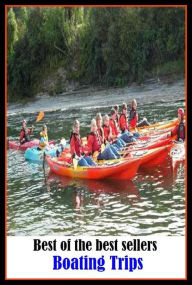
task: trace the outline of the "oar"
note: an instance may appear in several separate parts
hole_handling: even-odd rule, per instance
[[[44,112],[42,111],[40,111],[37,117],[36,122],[36,123],[40,121],[40,119],[41,121],[44,116]]]
[[[73,158],[73,162],[74,170],[76,170],[78,164],[78,160],[75,158]]]
[[[44,116],[44,112],[42,111],[40,111],[37,117],[36,122],[36,123],[40,121],[40,119],[41,121]],[[32,128],[34,127],[33,125]]]

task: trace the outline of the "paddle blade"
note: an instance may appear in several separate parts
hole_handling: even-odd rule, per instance
[[[74,170],[76,170],[78,163],[77,159],[73,158],[73,162]]]
[[[39,122],[44,116],[44,112],[42,111],[41,110],[36,120],[36,122]]]
[[[104,151],[106,146],[104,145],[106,144],[102,144],[101,147],[101,152],[103,152]]]

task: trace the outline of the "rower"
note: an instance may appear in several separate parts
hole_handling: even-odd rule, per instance
[[[116,119],[117,125],[119,122],[119,116],[120,118],[119,113],[119,107],[120,106],[116,105],[115,104],[114,109],[116,113]]]
[[[19,138],[20,144],[25,144],[23,143],[28,142],[32,139],[30,139],[30,135],[32,134],[34,128],[33,124],[31,128],[27,128],[27,125],[26,120],[23,120],[22,123],[22,128],[20,132],[20,136]]]
[[[41,132],[40,133],[40,137],[39,146],[40,150],[42,150],[47,146],[49,145],[48,140],[47,128],[46,124],[44,124]]]
[[[131,133],[127,132],[123,134],[119,134],[121,133],[118,131],[117,125],[115,119],[115,110],[113,109],[111,109],[111,114],[110,112],[111,118],[110,116],[109,124],[111,128],[112,137],[113,145],[119,150],[124,147],[125,147],[126,143],[134,142],[135,140],[135,139]]]
[[[90,157],[86,156],[85,155],[82,144],[82,142],[80,134],[80,124],[78,120],[75,120],[73,128],[73,131],[71,132],[70,141],[70,149],[71,155],[73,160],[75,157],[78,161],[78,165],[81,166],[94,166],[96,165],[94,161]]]
[[[177,136],[176,140],[182,142],[186,141],[185,140],[185,131],[184,114],[184,110],[181,108],[179,108],[178,111],[178,122],[177,124],[171,133],[171,135],[172,137],[176,135],[177,135]]]
[[[102,118],[101,113],[97,113],[96,117],[97,131],[99,135],[101,143],[103,144],[105,141],[104,135],[104,131],[102,125]]]
[[[127,118],[127,104],[125,103],[123,103],[122,110],[122,112],[119,118],[119,127],[122,133],[124,133],[128,131],[129,131],[128,123]]]
[[[121,156],[117,153],[115,154],[110,147],[111,146],[105,146],[107,147],[103,150],[105,151],[101,151],[101,147],[102,143],[100,139],[100,137],[97,130],[97,125],[95,119],[92,119],[91,124],[91,131],[88,135],[87,137],[88,155],[92,155],[93,157],[98,159],[99,160],[117,159]]]
[[[150,125],[146,118],[143,118],[143,120],[139,122],[138,123],[138,119],[137,104],[136,99],[133,99],[131,104],[130,117],[130,126],[133,128],[139,127],[148,126]]]

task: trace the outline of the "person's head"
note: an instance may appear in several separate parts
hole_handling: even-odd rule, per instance
[[[75,120],[73,128],[75,133],[79,133],[80,128],[80,124],[78,120]]]
[[[22,124],[23,128],[26,128],[27,124],[26,120],[22,120]]]
[[[125,103],[123,103],[122,108],[122,112],[123,114],[127,114],[127,104]]]
[[[132,103],[131,105],[134,110],[136,110],[137,106],[137,103],[135,98],[134,100],[133,98]]]
[[[92,119],[91,124],[91,130],[92,132],[96,132],[97,128],[96,121],[95,119]]]
[[[101,128],[102,124],[102,118],[101,113],[97,113],[96,118],[96,123],[98,128]]]
[[[116,106],[115,104],[114,109],[116,112],[117,115],[119,111],[119,106],[117,104]]]
[[[184,118],[184,110],[181,108],[179,108],[178,111],[178,117],[179,121],[182,121]]]
[[[116,116],[116,113],[114,108],[112,108],[110,112],[110,115],[111,119],[115,120]]]
[[[104,117],[104,124],[107,126],[109,126],[109,117],[110,116],[106,115]]]
[[[46,124],[44,124],[42,130],[45,132],[47,132],[47,128]]]

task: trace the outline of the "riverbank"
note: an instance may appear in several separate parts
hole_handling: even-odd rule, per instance
[[[143,112],[142,107],[143,103],[147,102],[151,105],[151,102],[159,104],[160,97],[162,104],[166,104],[166,110],[173,99],[184,100],[185,98],[185,81],[183,77],[181,78],[165,77],[163,80],[159,79],[160,80],[154,79],[147,80],[142,84],[133,83],[128,86],[121,88],[109,88],[84,86],[80,90],[64,92],[55,96],[50,96],[46,93],[39,94],[34,98],[27,101],[8,102],[7,107],[7,116],[22,113],[23,113],[27,116],[31,114],[35,114],[34,119],[38,112],[42,110],[46,112],[53,112],[58,111],[62,114],[67,112],[69,117],[76,116],[79,110],[83,109],[87,114],[92,108],[97,112],[102,112],[106,107],[110,112],[110,108],[116,104],[120,105],[124,102],[126,102],[130,108],[132,98],[137,98],[139,112]],[[69,108],[73,110],[73,113],[69,112]]]
[[[128,88],[134,86],[142,87],[144,85],[150,83],[159,83],[157,82],[166,83],[173,83],[179,80],[184,78],[184,70],[185,70],[183,61],[178,61],[174,62],[169,62],[160,67],[160,66],[156,68],[152,71],[151,76],[149,76],[141,83],[136,82],[132,82],[126,85],[122,86],[117,85],[115,86],[108,86],[105,84],[87,84],[77,81],[73,79],[69,80],[67,79],[66,72],[63,68],[59,68],[55,71],[50,74],[44,76],[41,82],[36,87],[36,94],[32,97],[25,97],[19,98],[21,97],[8,96],[7,101],[9,103],[19,103],[23,105],[34,101],[43,96],[47,95],[54,98],[54,97],[62,95],[63,96],[68,95],[88,93],[97,92],[104,90],[108,90],[110,91],[115,89]]]

